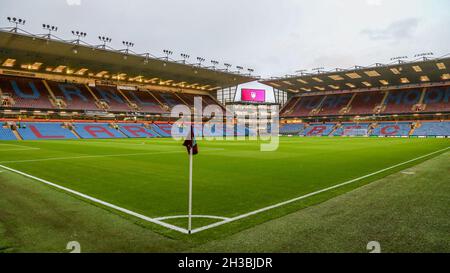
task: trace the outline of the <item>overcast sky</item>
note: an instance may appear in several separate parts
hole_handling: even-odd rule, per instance
[[[330,69],[338,67],[345,68],[355,65],[368,65],[378,62],[387,63],[391,57],[406,55],[412,57],[417,53],[433,52],[438,56],[450,53],[450,0],[444,0],[172,0],[0,0],[1,27],[7,25],[6,16],[15,16],[27,20],[26,30],[35,33],[41,33],[41,23],[52,24],[60,27],[57,36],[69,39],[71,29],[88,32],[87,43],[98,43],[97,35],[106,35],[113,39],[112,47],[120,48],[122,40],[133,41],[136,45],[134,50],[138,52],[149,52],[155,55],[162,55],[162,49],[171,49],[177,59],[180,53],[190,53],[192,61],[198,56],[216,60],[255,69],[256,74],[264,77],[291,74],[298,70],[319,67]]]

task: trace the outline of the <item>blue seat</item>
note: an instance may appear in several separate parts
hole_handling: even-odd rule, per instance
[[[373,130],[371,135],[374,136],[409,136],[409,133],[411,129],[411,123],[409,122],[400,122],[398,123],[379,123],[379,125]]]
[[[7,128],[0,127],[0,140],[17,140],[16,136],[14,134],[11,129]]]
[[[78,138],[68,129],[62,127],[60,123],[31,123],[27,122],[21,124],[21,128],[18,128],[17,130],[21,137],[25,140],[43,140],[72,139]]]
[[[93,139],[100,138],[98,139],[121,138],[126,138],[126,136],[120,132],[120,131],[110,127],[109,124],[105,123],[74,123],[74,128],[75,130],[81,138],[89,139]]]
[[[450,136],[450,122],[423,122],[421,126],[414,131],[413,135],[416,136]]]

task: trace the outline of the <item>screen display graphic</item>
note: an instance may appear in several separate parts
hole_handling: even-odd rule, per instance
[[[262,103],[265,102],[265,90],[259,89],[241,89],[241,100],[247,102],[258,102]]]

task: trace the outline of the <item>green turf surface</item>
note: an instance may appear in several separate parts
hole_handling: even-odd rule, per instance
[[[247,141],[200,141],[200,154],[194,158],[194,214],[233,217],[338,184],[447,147],[450,141],[446,139],[394,139],[340,138],[282,138],[279,149],[275,152],[259,152],[260,143]],[[188,157],[181,143],[169,139],[161,140],[120,139],[115,140],[36,141],[0,142],[0,164],[21,171],[150,217],[185,215],[187,211],[187,195]],[[424,158],[365,179],[356,183],[244,219],[199,233],[187,240],[207,240],[230,234],[311,205],[319,203],[389,174],[429,159]],[[174,238],[185,238],[186,236],[153,224],[144,224],[151,229]],[[194,228],[209,224],[217,220],[194,218]],[[166,221],[186,229],[187,223],[186,219],[176,219]]]

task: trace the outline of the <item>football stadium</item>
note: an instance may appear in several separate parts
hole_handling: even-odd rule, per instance
[[[1,17],[0,44],[0,253],[29,252],[245,252],[249,253],[308,252],[450,252],[449,218],[450,55],[424,52],[409,57],[397,57],[370,65],[333,69],[317,68],[279,77],[258,75],[257,70],[164,49],[159,55],[137,51],[133,42],[123,41],[113,44],[110,37],[60,27],[13,16]],[[30,24],[42,28],[38,33],[28,30]]]

